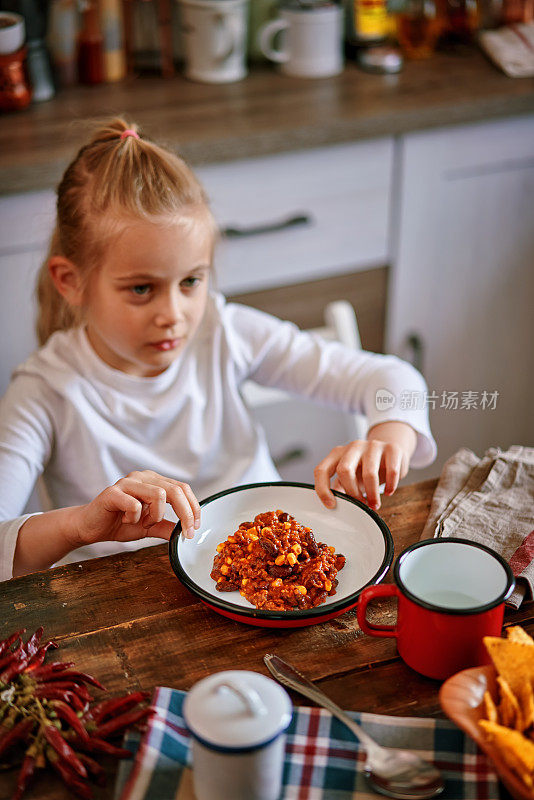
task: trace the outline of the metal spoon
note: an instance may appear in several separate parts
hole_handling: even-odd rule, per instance
[[[439,770],[410,751],[383,747],[376,742],[338,706],[310,681],[289,664],[273,654],[265,654],[264,660],[272,675],[281,683],[307,697],[328,710],[348,727],[364,746],[367,754],[365,769],[367,778],[377,792],[401,800],[420,800],[433,797],[441,793],[445,786]]]

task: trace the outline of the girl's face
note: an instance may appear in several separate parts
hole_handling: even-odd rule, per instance
[[[87,335],[96,353],[111,367],[132,375],[146,377],[158,375],[175,360],[195,334],[204,314],[207,299],[212,248],[211,237],[201,216],[192,212],[186,222],[172,224],[141,221],[125,228],[110,245],[100,266],[92,272],[86,289],[84,307]]]

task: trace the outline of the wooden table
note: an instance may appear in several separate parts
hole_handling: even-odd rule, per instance
[[[327,623],[299,629],[274,630],[235,623],[209,610],[183,587],[171,570],[165,545],[139,551],[88,561],[26,576],[1,584],[0,613],[0,638],[23,626],[30,633],[43,624],[46,634],[58,642],[57,658],[75,661],[78,668],[96,675],[113,694],[139,689],[152,690],[157,684],[187,690],[198,680],[216,671],[238,667],[268,674],[261,657],[273,651],[302,669],[345,709],[401,715],[442,716],[438,700],[439,682],[419,676],[398,659],[394,640],[366,637],[358,627],[355,610]],[[420,537],[436,482],[432,480],[400,488],[393,497],[385,498],[380,512],[393,534],[396,555]],[[70,797],[54,775],[46,776],[26,796],[60,800]],[[507,612],[506,623],[519,623],[534,632],[534,603],[529,603],[519,612]],[[395,620],[395,608],[389,601],[375,603],[370,620],[387,625]],[[106,763],[110,776],[108,788],[95,791],[95,798],[111,799],[117,762]],[[9,797],[15,773],[0,773],[0,798]],[[295,704],[307,702],[293,694]]]

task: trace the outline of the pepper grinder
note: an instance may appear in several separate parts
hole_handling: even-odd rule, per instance
[[[26,65],[32,90],[32,101],[39,102],[49,100],[54,96],[55,90],[50,61],[45,45],[44,39],[46,31],[46,5],[44,0],[2,0],[2,10],[13,11],[20,14],[25,18],[26,28],[26,44],[27,50]]]

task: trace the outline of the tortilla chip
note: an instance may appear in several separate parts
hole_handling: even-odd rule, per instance
[[[491,722],[487,720],[480,720],[479,724],[490,742],[497,747],[503,758],[530,788],[533,784],[532,773],[534,769],[534,743],[525,737],[521,733]]]
[[[526,682],[530,683],[534,677],[534,647],[526,643],[494,637],[484,637],[484,643],[498,674],[506,680],[515,696],[520,697],[521,688]]]
[[[521,712],[518,701],[516,697],[511,690],[509,685],[505,679],[498,675],[497,682],[500,692],[500,702],[498,707],[499,719],[501,725],[519,729],[522,723],[522,719]]]
[[[534,645],[534,640],[522,627],[518,626],[512,626],[508,628],[507,627],[506,631],[508,639],[515,642],[527,644]]]
[[[486,717],[490,722],[499,723],[499,717],[496,705],[489,691],[486,691],[483,698]]]
[[[530,727],[534,722],[534,694],[531,682],[528,682],[523,685],[517,698],[521,713],[522,720],[520,730],[524,731]]]

